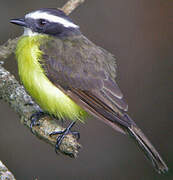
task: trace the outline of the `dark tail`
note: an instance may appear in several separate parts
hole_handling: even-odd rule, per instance
[[[73,87],[70,91],[76,96],[71,96],[71,97],[74,101],[78,101],[76,99],[80,98],[80,100],[84,103],[78,102],[85,110],[101,120],[107,124],[114,129],[119,131],[125,134],[127,134],[135,140],[135,141],[144,152],[149,160],[150,160],[155,168],[159,173],[163,173],[169,170],[167,166],[162,159],[159,154],[147,138],[142,132],[136,125],[132,119],[125,113],[121,109],[127,110],[127,109],[126,105],[118,104],[123,107],[120,109],[115,102],[115,106],[114,107],[110,100],[112,96],[113,95],[106,95],[105,93],[101,94],[99,94],[103,91],[96,92],[98,91],[96,91],[93,96],[93,92],[80,90]],[[115,97],[113,101],[118,102],[118,97],[115,101]],[[103,102],[105,101],[106,103]]]
[[[138,145],[143,151],[147,157],[152,163],[156,170],[160,173],[164,173],[168,171],[168,168],[164,161],[163,161],[161,157],[154,147],[150,142],[148,139],[138,127],[134,124],[133,124],[129,127],[128,128],[127,133],[133,138]],[[126,116],[129,118],[131,117]]]

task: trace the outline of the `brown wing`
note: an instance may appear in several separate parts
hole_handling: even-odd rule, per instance
[[[56,39],[49,41],[41,45],[41,50],[47,55],[43,55],[42,65],[49,80],[64,92],[80,106],[88,112],[106,123],[117,130],[123,133],[127,134],[134,139],[134,140],[144,152],[148,159],[150,159],[153,165],[159,173],[167,171],[168,169],[166,165],[156,150],[147,138],[131,119],[124,111],[127,111],[127,104],[123,101],[123,96],[115,81],[115,76],[116,72],[115,65],[115,59],[111,54],[104,50],[96,46],[84,37],[80,35],[80,37],[62,40]]]
[[[124,111],[127,111],[128,107],[124,101],[123,96],[119,88],[114,79],[116,71],[115,59],[111,54],[95,45],[86,38],[82,36],[78,38],[62,40],[58,39],[51,40],[41,45],[41,49],[44,53],[42,63],[44,69],[47,76],[51,82],[57,86],[62,88],[65,93],[88,112],[101,119],[105,119],[109,120],[109,123],[113,122],[117,122],[117,126],[123,126],[127,127],[131,122],[126,118],[124,118]]]

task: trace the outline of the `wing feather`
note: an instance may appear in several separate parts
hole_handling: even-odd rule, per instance
[[[63,40],[54,38],[53,40],[42,45],[41,46],[41,51],[45,53],[42,58],[42,65],[49,80],[71,98],[74,102],[80,106],[87,112],[98,118],[105,123],[109,125],[113,128],[125,134],[127,134],[134,139],[152,162],[154,166],[159,172],[163,172],[168,170],[166,165],[158,153],[146,137],[136,125],[133,121],[125,112],[128,108],[128,107],[123,98],[123,95],[115,81],[116,72],[115,59],[111,54],[99,47],[95,45],[83,36],[79,37],[70,39],[63,39]]]
[[[114,56],[108,52],[102,49],[95,45],[84,37],[82,35],[80,38],[68,39],[64,40],[56,39],[51,40],[46,43],[41,45],[41,51],[45,53],[42,58],[42,65],[49,80],[55,85],[62,88],[65,93],[88,112],[88,111],[101,119],[109,119],[109,122],[116,123],[119,128],[128,127],[129,123],[126,118],[124,118],[123,112],[127,110],[127,105],[123,99],[123,95],[121,91],[115,81],[116,68]]]

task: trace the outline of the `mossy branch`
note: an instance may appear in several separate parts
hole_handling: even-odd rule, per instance
[[[31,98],[25,91],[23,87],[17,81],[14,76],[9,73],[6,69],[1,66],[0,67],[0,98],[7,102],[10,106],[12,108],[17,112],[20,117],[21,121],[21,123],[30,128],[30,122],[31,124],[30,118],[32,114],[36,112],[40,109],[38,105],[33,102]],[[54,136],[50,137],[49,134],[54,131],[59,131],[64,129],[61,126],[57,125],[55,121],[50,117],[48,116],[44,116],[46,117],[41,118],[39,122],[40,122],[40,126],[35,126],[31,129],[36,136],[50,144],[55,146],[56,140],[56,136]],[[80,145],[72,135],[67,135],[62,142],[60,146],[60,151],[65,154],[72,156],[70,157],[75,157],[77,156]]]
[[[15,180],[15,179],[14,175],[10,172],[6,166],[0,161],[0,179],[3,180]]]

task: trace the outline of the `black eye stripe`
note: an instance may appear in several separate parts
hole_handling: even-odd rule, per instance
[[[66,27],[61,23],[57,23],[45,18],[42,16],[38,18],[37,16],[32,16],[34,17],[27,15],[29,16],[25,16],[25,20],[28,28],[30,28],[33,32],[37,32],[38,33],[50,35],[58,37],[63,37],[75,35],[80,35],[81,33],[78,26],[73,28],[74,27]]]
[[[43,25],[47,24],[47,20],[43,19],[39,19],[38,21],[40,25],[45,26]]]

